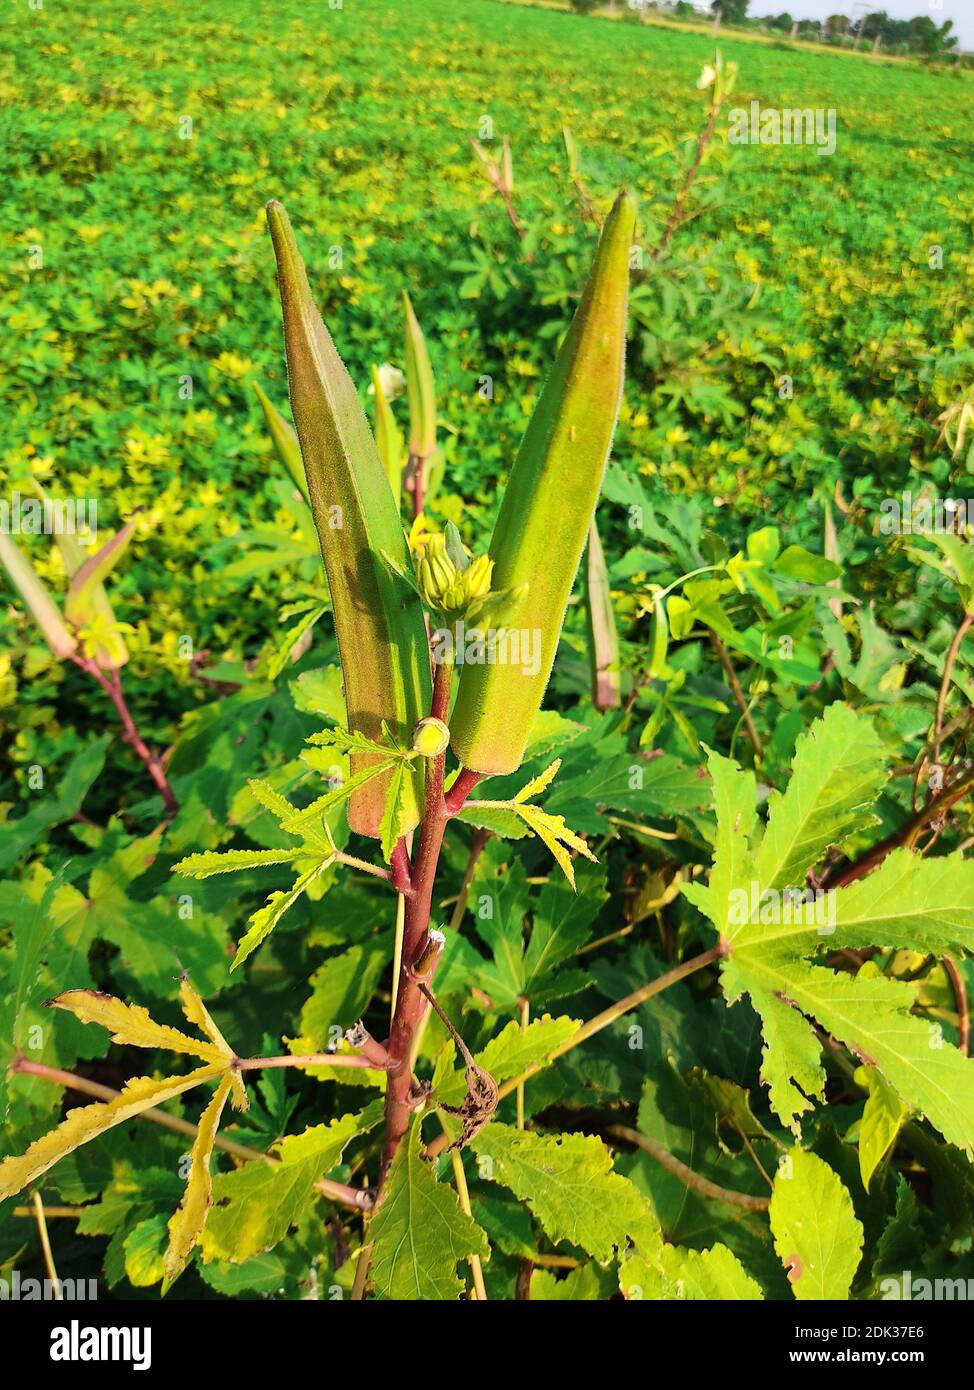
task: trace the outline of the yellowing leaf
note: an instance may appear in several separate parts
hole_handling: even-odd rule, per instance
[[[188,1020],[208,1036],[213,1044],[224,1057],[229,1065],[236,1061],[236,1055],[212,1019],[201,998],[192,986],[187,978],[183,977],[180,984],[180,997],[183,1010]],[[232,1103],[237,1110],[244,1111],[249,1108],[249,1102],[239,1071],[232,1070],[229,1076],[229,1080],[232,1092]]]
[[[553,763],[524,787],[509,801],[471,801],[467,806],[474,823],[482,824],[484,813],[506,814],[510,817],[518,816],[548,847],[574,890],[576,886],[573,865],[567,850],[572,848],[594,862],[598,862],[585,841],[567,826],[563,817],[544,811],[541,807],[526,803],[528,798],[545,790],[555,777],[561,765],[561,759],[556,759]],[[510,834],[507,829],[499,833]]]
[[[597,862],[596,857],[581,838],[567,827],[562,816],[549,813],[536,806],[517,805],[517,812],[549,849],[562,869],[573,889],[575,888],[575,877],[571,858],[567,851],[566,846],[579,852],[593,862]]]
[[[205,1223],[211,1203],[212,1183],[210,1172],[210,1159],[221,1116],[234,1079],[228,1074],[223,1079],[201,1117],[191,1154],[191,1166],[183,1201],[168,1223],[169,1245],[165,1259],[164,1293],[181,1273],[192,1250],[197,1243]]]
[[[83,1023],[94,1022],[111,1031],[113,1042],[147,1048],[160,1048],[170,1051],[197,1056],[210,1063],[224,1063],[225,1055],[219,1047],[205,1043],[168,1026],[157,1024],[143,1006],[126,1004],[113,996],[90,990],[69,990],[48,1001],[50,1006],[61,1008],[73,1014]]]
[[[514,796],[513,801],[519,803],[528,801],[530,797],[539,794],[547,788],[559,771],[561,764],[561,759],[556,759],[549,767],[533,779]]]
[[[118,1096],[107,1102],[100,1102],[71,1110],[59,1126],[34,1142],[23,1155],[4,1159],[0,1166],[0,1200],[7,1198],[35,1180],[67,1154],[116,1125],[221,1074],[223,1067],[211,1065],[202,1067],[182,1077],[159,1080],[144,1077],[131,1079]]]

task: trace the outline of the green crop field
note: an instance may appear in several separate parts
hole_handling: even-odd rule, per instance
[[[381,1071],[278,1067],[263,1074],[249,1115],[224,1112],[223,1133],[259,1155],[288,1134],[278,1167],[216,1155],[217,1206],[173,1273],[170,1216],[184,1193],[186,1138],[134,1120],[35,1175],[34,1190],[69,1216],[49,1224],[60,1277],[99,1278],[109,1297],[280,1297],[515,1298],[695,1297],[793,1299],[787,1267],[794,1213],[768,1174],[793,1145],[801,1201],[833,1212],[835,1259],[799,1297],[876,1299],[896,1239],[916,1242],[915,1272],[969,1274],[974,1087],[966,1057],[974,890],[970,861],[974,576],[965,534],[920,538],[883,525],[892,500],[974,496],[974,73],[483,0],[201,0],[184,6],[3,1],[0,56],[0,526],[35,572],[19,583],[17,554],[1,548],[0,718],[0,1058],[8,1068],[3,1151],[15,1157],[59,1120],[63,1093],[45,1067],[118,1087],[127,1076],[169,1076],[173,1061],[132,1024],[42,1009],[48,996],[94,987],[177,1025],[177,978],[184,970],[241,1057],[332,1051],[359,1016],[385,1038],[395,992],[386,886],[409,831],[403,745],[378,841],[351,835],[339,799],[324,806],[326,836],[295,848],[278,822],[363,766],[389,732],[301,749],[328,722],[355,724],[349,654],[335,643],[341,596],[325,587],[318,546],[326,490],[306,501],[300,455],[289,479],[255,386],[308,438],[289,393],[268,201],[285,204],[321,312],[371,422],[388,392],[402,438],[390,471],[413,552],[435,538],[494,556],[516,542],[491,533],[518,448],[580,295],[617,190],[635,195],[624,388],[595,525],[565,616],[552,676],[519,773],[499,764],[447,840],[428,924],[450,927],[436,995],[502,1091],[497,1121],[470,1139],[480,1162],[515,1165],[506,1143],[547,1145],[548,1173],[578,1168],[607,1224],[570,1222],[522,1179],[500,1188],[467,1162],[421,1163],[417,1135],[381,1150]],[[738,883],[728,857],[756,800],[772,810],[755,877],[788,827],[799,844],[768,889],[839,890],[839,933],[829,949],[714,965],[658,1002],[628,1005],[576,1051],[578,1025],[730,935],[713,885]],[[452,1261],[432,1243],[412,1276],[391,1256],[400,1206],[380,1202],[374,1253],[349,1188],[383,1193],[405,1164],[452,1230]],[[80,560],[23,519],[43,495],[96,506],[98,543],[123,530],[103,595],[73,599]],[[408,292],[436,381],[424,507],[413,492],[416,360],[408,360],[401,293]],[[459,1105],[465,1088],[447,1026],[435,1012],[414,1041],[417,1077]],[[46,1269],[29,1193],[0,1204],[0,1272]],[[576,868],[577,896],[511,798],[558,757],[558,778],[533,790],[566,829],[554,858]],[[641,1132],[712,1182],[756,1201],[723,1205],[617,1134],[609,1174],[608,1125]],[[738,138],[745,115],[808,112],[804,143]],[[871,925],[849,905],[868,870],[904,905]],[[594,366],[569,441],[615,409]],[[224,850],[242,855],[235,876],[190,861]],[[928,1028],[943,1039],[944,1074],[922,1066]],[[37,579],[65,612],[39,631]],[[588,486],[563,460],[562,511]],[[532,560],[519,555],[506,579],[512,604]],[[812,972],[839,982],[819,1010]],[[193,1095],[173,1111],[199,1121]]]

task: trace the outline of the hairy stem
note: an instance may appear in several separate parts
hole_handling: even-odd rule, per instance
[[[380,1177],[380,1189],[409,1122],[413,1038],[427,1008],[412,968],[427,947],[434,881],[442,843],[449,815],[443,793],[445,753],[428,761],[423,816],[410,869],[411,892],[405,899],[401,955],[396,992],[396,1005],[387,1046],[392,1058],[387,1080],[385,1111],[386,1126]],[[449,707],[452,666],[445,662],[436,667],[431,712],[433,717],[444,719]]]

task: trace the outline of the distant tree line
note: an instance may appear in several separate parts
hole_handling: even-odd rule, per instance
[[[834,13],[823,20],[811,19],[795,20],[788,11],[758,19],[748,15],[750,0],[710,0],[711,13],[720,12],[723,23],[762,28],[788,35],[837,45],[875,43],[885,51],[897,54],[915,54],[930,58],[942,57],[958,51],[958,40],[953,31],[953,21],[949,20],[938,26],[928,14],[905,20],[897,19],[880,9],[857,19]],[[700,4],[693,4],[688,0],[639,0],[631,5],[629,0],[569,0],[577,11],[588,12],[607,4],[614,9],[628,8],[655,9],[686,19],[700,15]]]
[[[884,10],[877,10],[857,19],[836,13],[823,20],[807,19],[798,21],[798,34],[826,42],[841,43],[850,39],[874,41],[878,38],[883,50],[895,52],[909,52],[934,57],[956,51],[959,39],[952,33],[954,21],[948,20],[939,26],[927,14],[904,20],[894,18]],[[721,9],[728,22],[737,22],[737,16],[746,17],[749,0],[714,0],[711,10]],[[768,28],[790,33],[795,25],[792,15],[786,11],[760,21]]]

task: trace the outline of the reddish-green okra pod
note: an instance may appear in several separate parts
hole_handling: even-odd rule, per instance
[[[381,739],[383,721],[405,748],[415,724],[430,711],[431,691],[429,648],[420,600],[385,560],[386,554],[403,570],[410,564],[402,526],[389,483],[357,393],[314,304],[305,268],[283,206],[272,201],[266,210],[275,250],[283,311],[290,398],[330,592],[343,674],[349,728],[374,740]],[[367,782],[349,798],[349,820],[354,831],[378,837],[389,783],[389,773]],[[418,822],[422,771],[409,769],[403,829]],[[377,755],[354,754],[352,774],[374,763]]]

